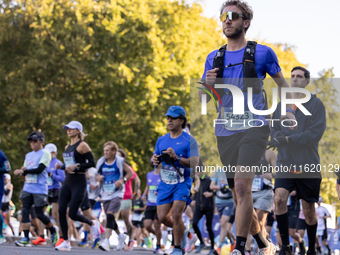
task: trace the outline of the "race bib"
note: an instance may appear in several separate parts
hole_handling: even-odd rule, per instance
[[[76,164],[76,162],[74,156],[74,152],[69,152],[71,153],[63,153],[63,158],[65,166],[66,167]]]
[[[160,177],[163,182],[167,184],[173,185],[178,183],[177,177],[177,173],[175,168],[171,166],[165,165],[163,163],[160,173]]]
[[[252,184],[252,190],[253,192],[262,190],[263,188],[263,178],[255,177]]]
[[[135,213],[132,218],[133,221],[141,221],[143,216],[143,214],[137,214]]]
[[[287,202],[287,206],[290,206],[292,204],[291,197],[292,196],[289,196]]]
[[[53,185],[53,181],[51,177],[49,175],[47,179],[47,184],[48,186],[52,186]]]
[[[151,203],[156,203],[157,201],[157,195],[155,193],[157,192],[157,188],[159,187],[152,185],[150,185],[149,188],[148,201]]]
[[[250,124],[253,126],[250,126],[247,122],[253,119],[253,114],[249,111],[245,111],[244,114],[233,114],[233,107],[223,107],[222,110],[221,114],[221,118],[225,119],[226,121],[224,128],[231,131],[238,130],[243,130],[248,129],[255,125],[255,123],[251,121]]]
[[[103,188],[104,192],[107,193],[114,193],[116,189],[115,185],[115,181],[113,180],[109,181],[104,181]]]
[[[8,172],[11,171],[11,167],[9,161],[5,161],[4,163],[4,167]]]
[[[37,183],[37,175],[35,174],[27,174],[26,177],[26,183]]]

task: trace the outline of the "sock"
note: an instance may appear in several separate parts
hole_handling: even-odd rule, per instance
[[[24,234],[24,235],[28,240],[29,242],[29,230],[23,230]]]
[[[53,235],[57,232],[56,231],[54,227],[53,225],[51,228],[49,228],[51,235]]]
[[[166,230],[162,230],[162,237],[163,245],[165,246],[167,241],[168,233],[168,231]]]
[[[44,234],[42,235],[39,236],[44,239]]]
[[[180,245],[178,246],[175,245],[174,248],[177,249],[181,249],[181,246]]]
[[[234,249],[236,249],[240,251],[242,255],[246,254],[245,253],[245,247],[247,239],[248,238],[244,237],[237,236],[236,239],[236,245]]]
[[[156,249],[161,249],[161,247],[158,243],[156,246]]]
[[[316,249],[313,247],[315,247],[317,226],[317,223],[313,225],[309,225],[306,223],[307,234],[308,238],[309,245],[308,246],[309,248],[307,249],[311,250]]]
[[[328,244],[327,246],[324,247],[326,247],[328,251],[328,255],[331,255],[331,250]]]
[[[88,239],[88,231],[84,231],[84,239],[82,240],[87,241]]]
[[[282,246],[289,246],[289,221],[288,214],[286,213],[281,215],[276,215],[277,222],[279,231],[280,232],[280,236],[282,241]]]
[[[253,236],[257,243],[260,250],[261,249],[267,247],[267,242],[265,238],[263,236],[261,232],[260,232],[255,235],[253,235]]]

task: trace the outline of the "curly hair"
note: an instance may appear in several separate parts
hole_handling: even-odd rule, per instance
[[[251,7],[245,2],[241,0],[226,0],[222,5],[220,9],[220,15],[221,15],[225,7],[230,6],[236,6],[242,11],[243,19],[248,21],[249,19],[250,23],[253,18],[253,11]],[[249,28],[249,26],[245,28],[245,31],[246,33]]]

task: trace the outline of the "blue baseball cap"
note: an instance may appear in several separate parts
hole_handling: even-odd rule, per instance
[[[185,116],[186,116],[186,113],[183,107],[179,106],[170,106],[167,112],[164,116],[170,116],[176,118],[180,116],[180,115]]]
[[[65,124],[63,127],[64,130],[71,129],[76,129],[82,132],[83,131],[83,127],[81,123],[77,121],[73,121],[69,122],[66,126]]]

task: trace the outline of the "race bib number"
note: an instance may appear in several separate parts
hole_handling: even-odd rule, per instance
[[[105,181],[103,185],[103,189],[105,193],[114,193],[116,189],[115,185],[115,181],[113,180],[111,181]]]
[[[53,182],[52,178],[48,176],[47,181],[48,186],[52,186],[53,184]]]
[[[157,188],[159,187],[152,185],[150,185],[149,188],[148,201],[151,203],[156,203],[157,201],[157,195],[155,193],[157,192]]]
[[[163,164],[160,174],[161,179],[164,183],[168,184],[173,185],[178,183],[177,177],[177,173],[175,168],[171,166],[165,165]]]
[[[255,177],[252,184],[252,189],[253,193],[255,191],[259,191],[263,189],[263,178]]]
[[[141,221],[143,216],[142,214],[137,214],[135,213],[132,218],[133,221]]]
[[[37,175],[35,174],[27,174],[26,177],[26,182],[29,183],[37,183]]]
[[[250,123],[252,126],[249,125],[248,121],[252,120],[253,118],[253,114],[249,111],[245,111],[244,114],[233,114],[233,107],[222,107],[221,117],[226,120],[226,122],[224,128],[231,131],[238,130],[243,130],[248,129],[255,125],[255,123],[251,121]]]
[[[9,161],[5,161],[4,163],[4,167],[8,172],[11,171],[11,167]]]
[[[76,164],[76,162],[74,156],[74,152],[69,152],[71,153],[63,153],[63,156],[65,167],[68,167],[72,165]]]

